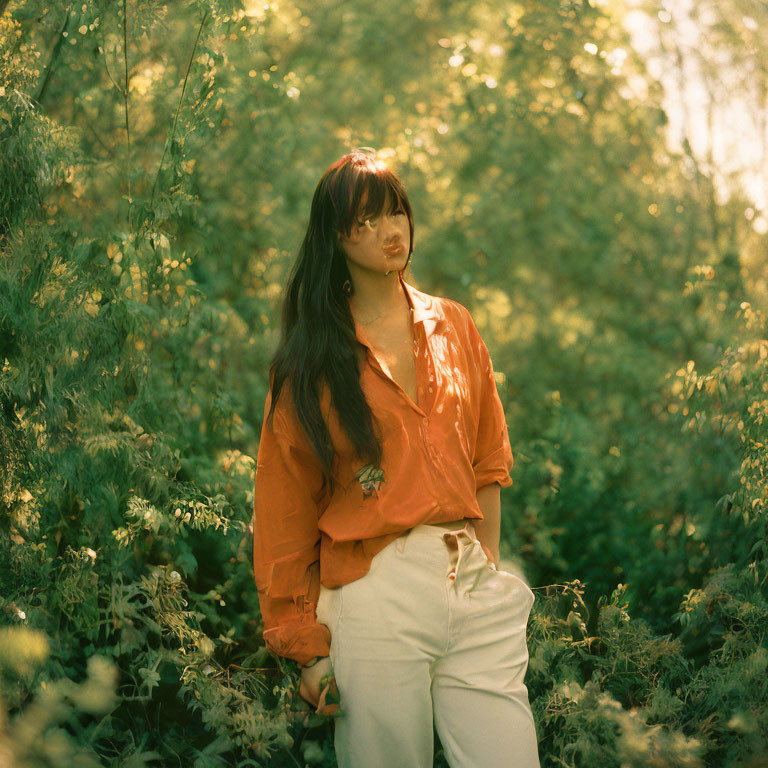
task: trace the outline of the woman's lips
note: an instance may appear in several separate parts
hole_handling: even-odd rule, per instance
[[[390,246],[383,249],[388,254],[393,256],[398,255],[405,250],[403,244],[399,244],[395,246]]]

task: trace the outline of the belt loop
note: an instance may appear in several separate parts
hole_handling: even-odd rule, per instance
[[[466,546],[464,537],[468,537],[465,528],[458,530],[448,530],[443,533],[442,537],[450,553],[450,568],[447,574],[448,580],[456,584],[460,566]]]

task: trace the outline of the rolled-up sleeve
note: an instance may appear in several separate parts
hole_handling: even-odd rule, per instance
[[[316,656],[328,656],[330,651],[330,630],[316,621],[316,607],[320,589],[319,571],[320,535],[318,528],[319,505],[323,491],[322,473],[312,454],[296,442],[278,408],[274,411],[272,424],[268,424],[266,416],[272,399],[268,396],[265,405],[265,414],[258,452],[255,481],[253,529],[254,533],[253,560],[254,574],[264,627],[263,636],[266,647],[277,655],[292,659],[301,664]],[[284,390],[279,400],[287,396]]]
[[[510,474],[514,463],[514,458],[511,450],[505,413],[497,388],[493,366],[488,349],[468,312],[467,311],[469,335],[479,380],[475,391],[479,393],[476,410],[477,429],[472,458],[477,490],[493,482],[498,482],[502,488],[514,484]]]

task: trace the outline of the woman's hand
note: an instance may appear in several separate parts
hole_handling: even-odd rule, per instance
[[[339,694],[330,658],[327,656],[322,658],[310,667],[302,667],[299,694],[314,707],[317,714],[329,716],[337,716],[341,714]]]

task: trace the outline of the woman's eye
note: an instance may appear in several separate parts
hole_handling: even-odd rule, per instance
[[[378,225],[379,220],[379,216],[370,216],[363,220],[357,219],[357,226],[360,228],[364,228],[368,222],[373,229]],[[392,216],[406,216],[406,214],[403,210],[399,210],[388,215]]]

